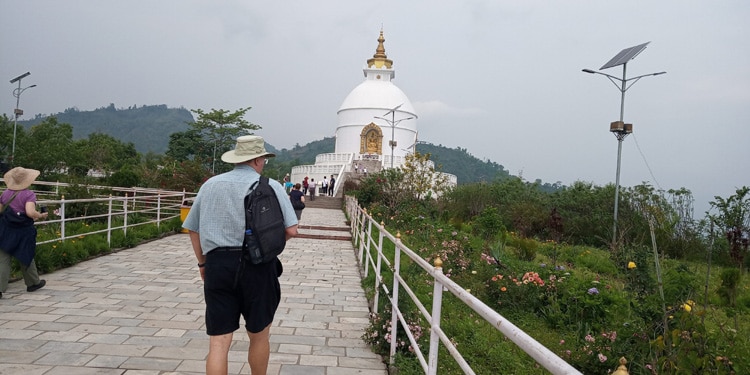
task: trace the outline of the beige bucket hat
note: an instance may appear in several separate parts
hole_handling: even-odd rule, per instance
[[[244,136],[238,137],[235,149],[224,153],[221,157],[222,161],[235,164],[240,163],[264,156],[269,157],[275,157],[276,155],[265,150],[265,142],[262,137],[253,135]]]
[[[20,167],[15,167],[9,171],[4,174],[4,180],[8,188],[16,191],[25,189],[29,187],[35,180],[40,174],[40,171],[33,169],[28,169]]]

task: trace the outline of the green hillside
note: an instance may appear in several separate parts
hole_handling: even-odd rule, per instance
[[[170,134],[187,130],[187,123],[194,121],[192,113],[184,108],[169,108],[165,105],[133,106],[126,109],[117,109],[114,104],[91,111],[80,111],[76,108],[68,108],[63,112],[52,115],[37,115],[34,119],[18,122],[28,129],[52,116],[56,117],[59,123],[66,123],[72,125],[74,139],[83,139],[96,132],[107,134],[125,143],[133,142],[137,151],[143,153],[151,152],[161,154],[166,153]]]
[[[438,145],[422,142],[416,145],[417,152],[424,154],[430,153],[430,158],[441,171],[456,175],[458,180],[459,184],[463,184],[484,181],[491,181],[503,179],[510,176],[508,171],[501,165],[489,160],[483,161],[468,153],[466,149],[458,147],[453,149]]]

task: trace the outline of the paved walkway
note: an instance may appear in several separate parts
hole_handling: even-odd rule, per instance
[[[43,276],[47,281],[47,287],[33,293],[27,293],[22,281],[11,283],[0,302],[0,374],[42,374],[46,375],[107,374],[147,375],[154,374],[200,374],[205,372],[205,360],[208,350],[208,338],[205,332],[202,284],[187,234],[179,234],[98,258]],[[285,267],[281,278],[282,300],[271,330],[271,355],[268,375],[342,375],[346,374],[383,375],[388,373],[379,355],[373,354],[360,338],[368,324],[368,307],[360,282],[354,251],[350,241],[309,238],[294,238],[280,257]],[[250,374],[246,358],[248,337],[241,328],[235,335],[229,358],[229,374]],[[309,208],[304,211],[301,225],[343,227],[345,218],[341,211]],[[302,229],[303,234],[348,235],[342,231]]]

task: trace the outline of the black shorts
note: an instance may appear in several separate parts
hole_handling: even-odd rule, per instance
[[[280,285],[278,279],[282,272],[281,262],[277,259],[266,264],[253,265],[242,259],[242,251],[229,251],[221,249],[216,249],[209,252],[206,257],[204,289],[206,308],[206,327],[208,335],[222,335],[236,331],[239,327],[239,318],[241,314],[246,322],[246,330],[252,333],[260,332],[273,322],[274,316],[281,299]]]

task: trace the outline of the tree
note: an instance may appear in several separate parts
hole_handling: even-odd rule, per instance
[[[363,180],[357,192],[357,197],[362,205],[366,206],[376,201],[389,209],[389,213],[395,213],[407,203],[430,200],[434,197],[439,197],[449,191],[450,187],[447,175],[436,170],[433,163],[429,159],[429,154],[414,153],[406,156],[404,164],[397,168],[390,168],[371,174]]]
[[[712,215],[708,216],[724,233],[729,246],[730,256],[736,263],[738,268],[742,269],[745,255],[748,249],[748,243],[750,240],[750,187],[744,186],[736,190],[735,194],[726,199],[715,195],[715,200],[710,202],[711,207],[717,209],[719,213]]]
[[[13,138],[13,124],[8,117],[3,113],[0,117],[0,161],[8,162],[10,158],[12,146]]]
[[[562,235],[565,241],[593,246],[600,246],[606,244],[611,239],[612,217],[612,200],[614,185],[603,187],[595,185],[590,182],[576,181],[571,185],[563,188],[552,194],[552,207],[557,208],[565,223]]]
[[[124,167],[129,166],[137,165],[140,158],[132,142],[124,143],[107,134],[97,132],[89,134],[88,139],[84,140],[80,140],[75,143],[76,150],[83,158],[83,162],[88,169],[95,169],[103,172],[108,176]]]
[[[405,162],[400,168],[403,174],[403,186],[410,195],[415,199],[420,200],[429,197],[433,195],[438,196],[442,195],[450,189],[449,180],[448,175],[442,173],[435,168],[434,164],[430,159],[430,153],[422,154],[416,152],[406,155]]]
[[[68,166],[81,164],[80,157],[73,149],[73,132],[71,124],[59,123],[55,117],[49,117],[39,124],[32,127],[27,136],[21,140],[17,139],[15,165],[21,165],[25,167],[39,170],[42,176],[47,176],[52,173],[63,173]]]
[[[262,129],[259,125],[252,124],[243,118],[246,113],[252,107],[246,107],[231,113],[227,110],[220,110],[212,109],[209,113],[199,109],[190,111],[198,115],[198,119],[190,123],[191,129],[183,132],[170,135],[169,149],[166,154],[181,161],[186,160],[193,160],[202,163],[213,173],[217,173],[215,161],[221,154],[232,149],[238,136],[253,134],[254,130]],[[229,168],[220,166],[220,170]]]

